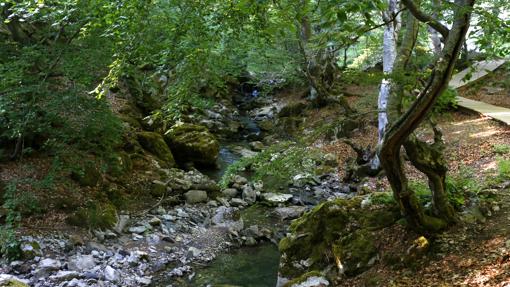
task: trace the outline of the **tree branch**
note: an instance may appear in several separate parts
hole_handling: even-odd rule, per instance
[[[448,36],[449,32],[450,32],[448,28],[442,24],[437,20],[431,16],[425,13],[418,8],[412,0],[402,0],[402,2],[408,9],[413,15],[418,20],[427,24],[432,28],[440,33],[443,37],[445,40]]]

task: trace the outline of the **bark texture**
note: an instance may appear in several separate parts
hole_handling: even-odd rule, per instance
[[[425,214],[414,193],[409,187],[407,177],[404,170],[400,151],[402,146],[407,143],[411,152],[415,149],[416,153],[422,153],[425,149],[420,149],[420,145],[409,137],[413,132],[427,117],[437,99],[447,87],[453,71],[455,63],[462,48],[469,25],[474,0],[455,0],[454,22],[452,28],[448,31],[444,47],[433,68],[430,78],[410,108],[393,122],[386,132],[380,152],[381,162],[402,212],[411,226],[419,230],[428,230],[435,231],[444,227],[448,222],[448,216],[445,214],[451,207],[445,197],[444,188],[438,188],[439,192],[433,189],[434,204],[441,219],[429,216]],[[419,20],[423,19],[423,13],[413,1],[403,1],[406,6],[411,2],[412,9],[408,6],[410,12]],[[431,186],[444,184],[444,178],[432,178]],[[440,169],[442,165],[429,164],[424,166],[424,170],[430,166]],[[440,170],[434,176],[444,174]],[[431,156],[437,157],[431,151]]]

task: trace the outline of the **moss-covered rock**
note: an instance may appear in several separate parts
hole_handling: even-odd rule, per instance
[[[72,171],[71,176],[72,179],[78,182],[81,186],[88,187],[93,187],[97,185],[101,179],[101,174],[94,164],[95,163],[89,162],[85,162],[83,166],[80,168],[76,170]]]
[[[26,280],[21,280],[17,278],[14,276],[6,274],[1,274],[0,277],[0,287],[29,287],[29,285],[25,282],[24,281]]]
[[[364,229],[354,231],[354,232],[346,236],[338,243],[333,246],[333,254],[336,259],[340,260],[345,267],[345,274],[350,275],[355,275],[362,271],[366,270],[369,265],[371,259],[377,254],[377,250],[374,244],[374,237],[370,232]]]
[[[296,103],[292,103],[287,105],[282,108],[278,114],[279,119],[280,118],[285,117],[292,117],[302,115],[304,111],[308,108],[307,104],[303,102],[298,102]]]
[[[304,274],[286,283],[283,287],[316,287],[329,286],[329,281],[323,277],[325,276],[320,272],[316,271],[312,271]]]
[[[90,206],[81,208],[67,218],[67,222],[72,225],[89,228],[96,229],[98,228],[103,229],[112,228],[117,221],[117,212],[115,206],[107,203],[101,204],[91,204]]]
[[[161,135],[157,133],[153,132],[138,132],[137,135],[138,142],[142,145],[142,147],[156,156],[171,167],[175,167],[175,161],[172,153],[170,149]]]
[[[216,138],[210,133],[206,127],[198,125],[183,123],[173,126],[165,135],[165,140],[171,148],[179,162],[191,162],[202,165],[215,165],[218,157],[220,147]]]
[[[280,274],[287,278],[295,278],[306,271],[315,270],[323,270],[330,266],[334,266],[339,272],[350,276],[358,274],[368,268],[373,262],[377,252],[374,242],[373,231],[392,225],[399,217],[398,210],[394,204],[380,206],[370,209],[361,207],[363,197],[357,197],[350,199],[339,199],[322,203],[292,223],[290,228],[291,234],[280,241],[279,248],[283,255],[281,262]]]

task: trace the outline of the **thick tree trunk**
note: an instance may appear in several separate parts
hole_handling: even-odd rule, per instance
[[[434,215],[442,219],[448,223],[454,223],[456,220],[455,212],[448,200],[446,186],[446,182],[447,164],[443,154],[444,149],[444,145],[441,134],[438,130],[434,128],[435,135],[435,140],[433,144],[429,144],[418,139],[413,134],[404,144],[404,146],[407,154],[413,165],[427,176],[429,183],[429,187],[432,194],[432,204]]]
[[[392,188],[396,199],[400,206],[402,212],[412,227],[419,229],[436,230],[444,226],[444,222],[425,215],[421,207],[417,202],[413,191],[409,189],[407,179],[403,168],[400,151],[402,146],[415,129],[420,125],[430,112],[437,99],[447,87],[453,71],[455,63],[461,50],[469,25],[471,10],[474,4],[474,0],[455,0],[454,22],[451,31],[441,31],[447,36],[444,47],[436,62],[428,82],[409,109],[394,122],[390,126],[386,132],[380,153],[381,162]],[[409,3],[416,5],[411,1],[405,1],[410,11],[419,19],[429,19],[415,6],[411,8]],[[450,208],[435,206],[443,210],[439,210],[441,219],[449,217],[443,213]],[[445,202],[442,198],[444,194],[439,193],[436,204]],[[442,179],[433,178],[432,184],[440,185]],[[440,29],[444,28],[435,24]]]

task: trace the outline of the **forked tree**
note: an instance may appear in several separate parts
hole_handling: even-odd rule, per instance
[[[402,0],[409,13],[404,29],[404,35],[394,68],[397,73],[405,71],[408,66],[418,32],[418,21],[425,23],[444,37],[444,44],[439,55],[429,67],[431,71],[415,100],[407,110],[402,111],[403,88],[398,84],[398,79],[393,81],[394,86],[388,104],[389,124],[379,151],[381,163],[393,190],[394,196],[410,226],[421,231],[434,231],[442,228],[456,221],[454,210],[448,200],[445,185],[447,168],[443,153],[443,144],[441,134],[438,129],[434,128],[435,140],[432,144],[419,140],[413,133],[428,117],[437,99],[446,89],[450,80],[457,60],[462,49],[469,26],[475,0],[456,0],[448,6],[454,19],[451,28],[445,26],[431,15],[424,13],[420,6],[419,1],[407,0]],[[427,176],[432,194],[433,215],[427,215],[408,183],[401,152],[403,146],[409,158],[414,166]]]

